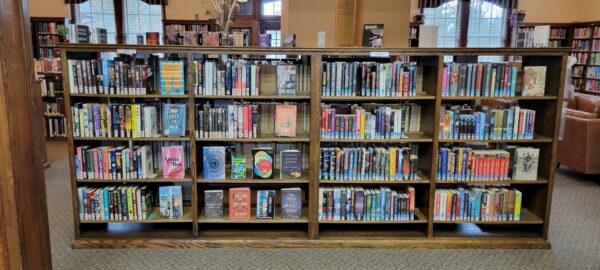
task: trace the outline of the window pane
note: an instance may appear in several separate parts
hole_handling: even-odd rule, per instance
[[[247,0],[247,2],[243,3],[239,3],[239,9],[238,14],[242,16],[252,16],[253,14],[253,5],[254,1],[252,0]]]
[[[452,0],[436,8],[430,8],[424,9],[425,19],[425,25],[430,26],[438,26],[438,47],[457,47],[458,29],[458,14],[457,9],[458,5],[458,1]]]
[[[115,43],[115,19],[112,0],[90,0],[84,3],[75,5],[75,10],[77,21],[74,23],[89,26],[92,36],[96,34],[95,28],[103,28],[107,29],[108,39],[108,43]]]
[[[265,16],[280,16],[281,14],[281,1],[279,0],[262,0],[262,15]]]
[[[162,9],[160,5],[150,5],[140,0],[125,0],[125,4],[126,6],[123,11],[125,32],[126,36],[126,42],[129,44],[137,44],[137,35],[141,35],[145,37],[145,32],[158,32],[161,37],[163,31],[162,22]]]

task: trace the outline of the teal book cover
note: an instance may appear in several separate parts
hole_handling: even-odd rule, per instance
[[[163,105],[163,132],[164,136],[171,137],[180,137],[185,136],[186,130],[186,104],[180,103],[167,103]]]

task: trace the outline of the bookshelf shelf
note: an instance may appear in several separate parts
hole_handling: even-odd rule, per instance
[[[37,72],[38,75],[49,76],[61,76],[63,75],[62,72]]]
[[[67,123],[74,221],[74,248],[207,247],[406,247],[533,248],[550,248],[548,238],[550,209],[556,164],[556,151],[564,86],[562,82],[567,75],[566,64],[570,48],[540,49],[536,48],[480,49],[460,48],[402,49],[380,48],[289,48],[165,46],[79,44],[60,44],[63,69],[65,70],[63,83]],[[258,58],[271,54],[299,56],[310,69],[310,92],[292,96],[269,94],[255,96],[195,95],[193,77],[186,76],[186,94],[169,96],[157,94],[131,95],[87,94],[71,93],[68,60],[95,57],[100,52],[113,52],[119,49],[135,50],[147,54],[176,54],[187,63],[185,74],[193,74],[193,64],[198,55],[250,55]],[[124,100],[114,102],[126,102],[130,99],[153,99],[151,103],[172,102],[168,99],[187,103],[186,137],[128,138],[74,137],[71,105],[82,102],[109,103],[111,98]],[[547,66],[545,97],[441,97],[443,68],[445,55],[466,56],[491,55],[522,57],[523,66]],[[77,147],[86,144],[94,146],[108,145],[131,146],[132,142],[160,142],[189,145],[189,169],[183,179],[158,178],[121,180],[77,179],[74,160]],[[486,181],[435,181],[439,148],[445,143],[463,143],[467,142],[531,144],[540,149],[538,181],[515,180],[498,182]],[[399,97],[341,97],[321,96],[321,68],[324,61],[364,58],[368,62],[372,52],[386,52],[394,56],[406,57],[417,64],[417,96]],[[189,199],[184,201],[184,217],[174,220],[155,218],[143,221],[91,221],[79,220],[77,187],[85,186],[102,187],[119,184],[146,185],[151,188],[175,184],[189,187]],[[268,124],[259,121],[259,138],[195,138],[197,112],[202,104],[252,100],[282,103],[306,102],[309,116],[295,138],[276,137]],[[457,140],[437,138],[441,106],[442,102],[490,100],[514,100],[520,107],[537,110],[534,140]],[[409,143],[418,146],[418,160],[419,180],[405,181],[344,181],[320,179],[320,159],[321,147],[378,147],[382,144],[392,147]],[[410,132],[404,139],[321,139],[321,105],[329,103],[353,104],[360,103],[365,107],[381,103],[393,108],[410,100],[420,107],[420,132]],[[236,148],[251,148],[266,144],[284,149],[302,149],[304,170],[300,179],[279,179],[277,169],[273,180],[254,180],[249,172],[246,180],[230,180],[230,165],[226,164],[226,180],[203,180],[203,146],[227,145]],[[386,186],[395,191],[414,190],[416,219],[412,221],[344,221],[318,220],[320,187],[329,189],[336,186],[362,187],[370,192]],[[514,184],[522,193],[521,221],[433,221],[436,189],[456,188],[465,185],[505,186]],[[212,189],[226,189],[230,187],[250,187],[253,208],[257,190],[265,189],[276,190],[276,215],[281,214],[280,189],[288,187],[299,187],[302,192],[302,218],[257,220],[255,209],[251,210],[252,220],[229,220],[227,197],[224,201],[224,219],[210,220],[204,218],[204,191]],[[472,225],[478,227],[490,227],[494,230],[465,233],[455,228]]]
[[[184,207],[184,213],[182,217],[177,219],[173,219],[163,218],[160,217],[160,212],[159,207],[153,207],[148,219],[144,220],[81,220],[78,222],[85,224],[94,224],[117,223],[188,223],[193,222],[192,214],[193,212],[191,207]]]

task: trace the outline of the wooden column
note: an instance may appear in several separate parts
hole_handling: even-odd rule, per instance
[[[39,141],[36,129],[41,128],[35,120],[34,93],[34,75],[30,27],[27,0],[0,0],[0,269],[52,269],[44,179]]]

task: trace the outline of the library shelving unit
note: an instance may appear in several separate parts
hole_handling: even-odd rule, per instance
[[[419,27],[421,24],[422,23],[411,22],[409,25],[408,47],[413,48],[414,48],[418,47],[419,39]]]
[[[571,46],[572,32],[572,24],[543,23],[520,23],[517,27],[517,35],[515,39],[512,47],[525,48],[530,48],[534,47],[533,42],[533,34],[535,26],[548,25],[550,26],[550,34],[548,48],[556,48],[569,47]]]
[[[173,54],[187,61],[186,94],[178,97],[155,95],[148,96],[77,94],[70,93],[68,78],[64,80],[67,113],[69,153],[75,235],[74,248],[187,248],[210,247],[340,247],[407,248],[550,248],[548,234],[552,194],[556,164],[556,153],[568,49],[490,48],[447,49],[284,48],[248,47],[203,47],[63,44],[63,70],[68,70],[67,59],[83,59],[97,56],[99,52],[118,52],[146,56],[154,54]],[[478,104],[485,99],[499,99],[474,97],[446,97],[441,95],[444,59],[446,55],[463,56],[522,56],[524,66],[547,66],[545,95],[541,97],[523,97],[518,95],[509,99],[524,108],[536,110],[535,138],[531,140],[480,140],[490,146],[506,143],[540,148],[538,181],[478,182],[436,181],[438,148],[449,143],[461,143],[467,140],[438,139],[439,120],[442,104]],[[196,139],[195,134],[195,111],[188,109],[188,136],[177,138],[160,137],[149,139],[74,138],[70,108],[72,104],[79,102],[110,102],[116,100],[165,100],[171,98],[186,101],[189,108],[214,100],[223,100],[309,103],[309,127],[298,127],[298,138],[271,137],[267,132],[254,139]],[[274,89],[260,89],[260,95],[255,97],[217,96],[196,96],[190,74],[194,74],[193,61],[210,57],[221,59],[228,57],[258,59],[268,55],[284,55],[310,65],[310,93],[300,93],[296,96],[277,96]],[[74,159],[76,147],[83,144],[120,143],[125,145],[148,140],[188,142],[191,149],[191,167],[184,179],[90,180],[78,180],[75,172]],[[100,221],[80,221],[77,187],[112,185],[131,182],[158,185],[175,182],[191,185],[191,204],[184,205],[184,216],[179,219],[152,218],[148,220],[120,222]],[[277,179],[269,180],[205,180],[202,176],[202,146],[209,145],[237,144],[260,145],[283,144],[302,145],[306,166],[302,178],[294,180]],[[396,145],[406,143],[419,144],[418,171],[419,179],[408,181],[344,182],[320,179],[320,150],[329,145]],[[421,131],[409,134],[408,138],[393,140],[366,140],[356,139],[334,140],[321,138],[321,105],[336,102],[349,104],[378,103],[393,105],[407,101],[421,105]],[[391,62],[395,56],[408,57],[418,65],[417,96],[387,98],[375,97],[330,97],[321,95],[323,63],[327,61],[362,61]],[[395,221],[318,220],[318,208],[319,188],[338,184],[359,185],[365,188],[388,186],[394,189],[411,186],[416,190],[415,220]],[[224,206],[225,218],[221,220],[208,220],[203,217],[203,191],[211,188],[224,189],[244,186],[253,190],[263,188],[276,190],[285,187],[301,187],[303,196],[302,218],[293,220],[277,218],[266,220],[231,220],[227,218],[227,206]],[[517,187],[523,193],[522,218],[517,221],[438,221],[433,219],[435,192],[437,188],[453,188],[484,185]]]
[[[600,95],[600,22],[586,22],[573,24],[573,34],[572,43],[573,51],[572,55],[578,58],[575,66],[572,70],[573,83],[576,91],[588,94]]]
[[[45,58],[60,57],[60,49],[56,47],[62,40],[60,36],[56,31],[56,26],[60,25],[64,25],[65,18],[61,17],[31,17],[32,38],[34,58]]]

